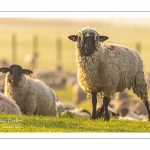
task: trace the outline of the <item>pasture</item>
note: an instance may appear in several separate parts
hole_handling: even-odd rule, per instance
[[[0,132],[62,132],[66,133],[77,132],[81,133],[88,132],[109,132],[113,133],[118,132],[135,132],[133,133],[142,132],[150,132],[150,123],[148,122],[126,120],[122,120],[112,119],[108,122],[102,120],[104,119],[99,119],[94,121],[89,118],[84,117],[78,118],[80,117],[75,117],[69,114],[65,117],[54,117],[44,116],[46,117],[38,116],[28,116],[24,115],[18,116],[15,115],[1,114],[0,121]]]
[[[146,18],[136,18],[124,19],[106,18],[108,19],[95,18],[91,19],[59,18],[52,19],[52,18],[35,19],[35,18],[30,19],[26,18],[0,18],[0,60],[7,60],[10,64],[15,63],[23,66],[23,59],[25,55],[33,52],[33,44],[32,42],[35,35],[38,37],[38,46],[37,50],[39,54],[37,61],[36,69],[42,69],[49,70],[54,67],[58,63],[57,58],[59,54],[56,51],[56,41],[59,37],[62,42],[61,52],[62,56],[61,64],[64,70],[68,70],[74,73],[77,71],[75,60],[74,45],[75,44],[68,39],[68,35],[74,34],[81,28],[85,26],[89,26],[97,29],[100,34],[108,36],[110,38],[104,43],[115,43],[129,47],[136,50],[136,44],[139,43],[141,44],[141,49],[140,53],[143,59],[146,73],[150,72],[150,30],[150,19]],[[24,115],[20,116],[4,114],[1,114],[0,119],[0,132],[150,132],[150,126],[149,122],[136,121],[124,120],[119,120],[111,118],[110,122],[105,122],[101,119],[93,121],[86,117],[80,118],[73,116],[69,113],[67,117],[52,117],[32,116],[28,116]],[[72,90],[70,86],[65,89],[61,89],[53,88],[62,101],[68,102],[72,102]],[[16,62],[13,62],[12,53],[12,36],[14,33],[16,36]],[[87,109],[87,110],[91,111],[91,101],[87,100],[78,105],[78,108],[82,107]],[[135,96],[131,91],[131,95],[134,97]]]

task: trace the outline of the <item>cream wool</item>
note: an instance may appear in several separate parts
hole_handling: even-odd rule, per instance
[[[9,81],[10,74],[9,71],[6,75],[5,82],[5,92],[4,94],[13,99],[14,99],[19,106],[23,114],[36,115],[45,115],[56,116],[56,96],[53,90],[49,89],[51,88],[47,86],[39,80],[36,80],[32,79],[24,74],[21,75],[21,79],[17,86],[13,86]]]
[[[108,38],[105,36],[100,36],[94,28],[84,27],[75,35],[68,36],[68,38],[75,42],[75,50],[76,62],[78,71],[77,75],[78,77],[78,81],[80,85],[86,93],[90,95],[100,93],[103,98],[108,99],[103,101],[104,104],[107,100],[106,104],[108,105],[111,98],[117,92],[122,92],[126,88],[130,89],[132,87],[134,93],[141,98],[142,102],[144,103],[148,111],[148,96],[147,85],[144,74],[144,70],[143,61],[139,54],[135,51],[127,47],[115,44],[109,44],[103,45],[102,42]],[[98,101],[92,98],[92,101],[94,109],[94,120],[95,114],[95,106]],[[94,48],[92,47],[92,35],[94,40]],[[108,115],[107,114],[105,118],[109,120]],[[89,40],[90,43],[86,42]],[[92,52],[89,50],[92,49]],[[105,106],[105,110],[106,108],[107,106]],[[150,113],[149,118],[150,120]],[[108,114],[108,110],[107,111]]]
[[[22,115],[20,114],[22,114],[19,107],[14,100],[0,93],[0,113],[16,114]]]
[[[78,79],[79,83],[84,90],[89,94],[91,94],[91,92],[104,92],[105,97],[106,96],[112,96],[116,92],[121,92],[125,90],[125,88],[129,88],[129,90],[132,86],[134,92],[143,99],[147,99],[147,86],[146,81],[144,76],[143,63],[142,59],[141,58],[137,52],[125,47],[113,44],[106,45],[102,47],[101,43],[99,43],[103,49],[101,52],[101,49],[100,49],[90,56],[81,56],[76,50],[76,59],[78,71]],[[113,46],[113,50],[109,50],[109,46]]]

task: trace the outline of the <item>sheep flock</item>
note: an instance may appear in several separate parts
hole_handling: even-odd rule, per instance
[[[37,70],[31,71],[34,68],[26,67],[29,69],[25,69],[19,65],[15,64],[4,66],[0,66],[1,78],[0,109],[0,113],[2,112],[10,114],[29,115],[54,116],[56,117],[61,112],[61,116],[67,116],[68,111],[78,117],[88,117],[93,120],[104,117],[104,120],[109,121],[111,117],[125,116],[141,120],[147,115],[150,122],[150,115],[148,97],[148,87],[145,76],[143,61],[138,52],[128,47],[116,44],[103,44],[109,38],[98,33],[95,28],[84,27],[74,34],[67,37],[75,43],[75,53],[77,69],[77,74],[63,71],[63,69],[59,67],[50,72]],[[56,94],[53,88],[58,88],[63,89],[70,86],[72,89],[73,104],[63,102]],[[130,90],[131,88],[136,95],[140,98],[141,102],[137,101],[133,102],[129,97],[121,98],[119,94],[123,94],[126,89]],[[90,99],[92,102],[92,111],[91,113],[83,108],[76,107],[84,100]],[[140,117],[136,114],[140,112],[141,113]]]

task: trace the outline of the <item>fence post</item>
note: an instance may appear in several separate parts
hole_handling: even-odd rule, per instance
[[[17,53],[17,38],[16,33],[13,33],[12,36],[12,63],[16,63],[17,61],[17,55],[16,57]]]
[[[141,44],[142,43],[138,42],[136,44],[136,50],[140,55],[141,53]]]
[[[38,37],[39,36],[35,35],[33,37],[33,53],[37,53],[38,51]]]
[[[32,56],[31,69],[35,69],[36,66],[37,68],[36,64],[37,66],[36,62],[38,55],[38,36],[36,35],[33,36],[33,42],[32,40],[33,44],[33,50],[32,54],[33,52]]]
[[[62,40],[59,36],[56,40],[56,59],[57,65],[60,65],[61,67],[62,63]]]

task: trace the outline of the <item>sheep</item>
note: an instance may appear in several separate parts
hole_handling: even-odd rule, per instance
[[[74,108],[76,109],[67,110],[63,111],[60,116],[67,116],[67,114],[71,114],[70,113],[75,116],[78,117],[89,117],[91,115],[89,111],[85,109],[80,108],[82,109]]]
[[[4,88],[5,80],[4,82],[5,76],[5,74],[0,74],[0,92],[3,93],[4,93]],[[9,62],[7,60],[3,59],[1,60],[0,61],[0,67],[8,67],[9,66]]]
[[[34,51],[36,52],[34,52],[30,54],[25,55],[24,59],[23,60],[23,66],[33,70],[34,69],[35,69],[37,61],[38,56],[38,52]]]
[[[76,106],[73,104],[65,102],[67,103],[65,103],[59,100],[59,101],[56,102],[56,106],[58,111],[61,110],[70,110],[75,109]]]
[[[146,115],[142,114],[139,115],[133,111],[128,109],[129,108],[125,108],[121,110],[121,114],[118,118],[118,119],[129,120],[139,120],[146,121],[147,120]]]
[[[57,69],[47,70],[36,69],[32,75],[32,78],[36,78],[42,80],[44,83],[52,88],[55,88],[62,89],[66,88],[66,83],[69,78],[76,75],[74,75],[74,74],[68,71],[62,69],[62,70]]]
[[[77,105],[79,105],[82,101],[86,99],[86,92],[84,91],[83,90],[78,83],[77,81],[73,86],[72,88],[72,92],[73,102]]]
[[[56,103],[57,97],[54,91],[49,87],[39,80],[30,78],[31,77],[25,76],[33,73],[31,70],[25,69],[18,65],[11,65],[10,67],[6,67],[0,68],[0,72],[5,73],[7,73],[5,79],[5,85],[4,89],[5,89],[4,95],[5,95],[15,100],[17,104],[20,108],[22,113],[24,114],[31,115],[40,115],[44,116],[48,115],[52,116],[56,116],[57,111],[56,107]]]
[[[140,114],[147,115],[147,111],[145,109],[144,105],[139,101],[137,100],[139,99],[135,99],[131,98],[127,92],[123,92],[121,93],[117,93],[116,95],[115,102],[115,106],[114,111],[117,113],[121,113],[123,109],[128,109],[138,114]]]
[[[108,105],[112,98],[114,98],[116,92],[123,92],[126,88],[130,89],[132,87],[133,91],[141,100],[145,106],[148,113],[148,118],[150,122],[150,113],[149,109],[148,96],[147,83],[145,79],[143,61],[141,57],[138,52],[127,47],[121,45],[108,43],[107,45],[102,43],[109,37],[101,35],[97,32],[95,28],[85,27],[79,30],[77,34],[68,36],[69,39],[75,42],[75,52],[77,68],[78,69],[77,73],[78,81],[83,90],[90,96],[92,96],[92,114],[91,119],[95,120],[101,116],[105,111],[104,120],[109,121],[110,118],[108,112]],[[103,104],[101,108],[96,111],[97,99],[97,93],[99,93],[103,99]]]
[[[0,93],[0,113],[16,114],[21,115],[22,114],[20,108],[19,107],[14,100],[4,95],[5,94]]]

